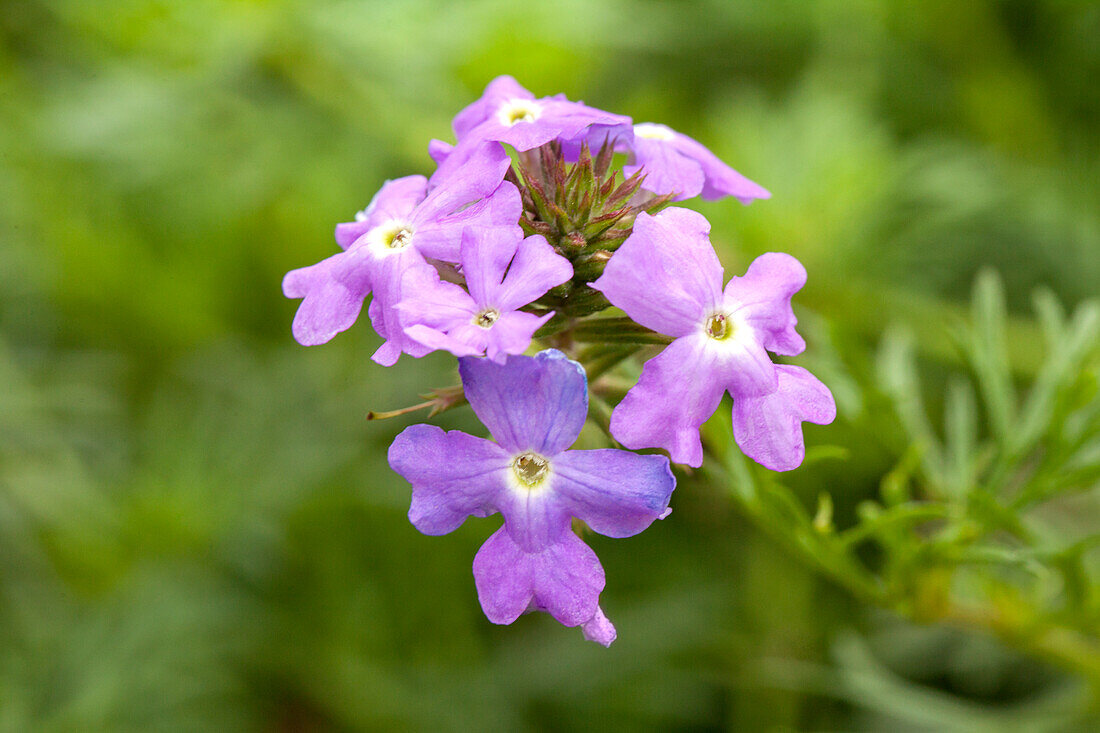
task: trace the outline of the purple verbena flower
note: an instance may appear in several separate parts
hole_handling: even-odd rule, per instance
[[[630,125],[630,118],[610,113],[568,100],[562,95],[537,99],[510,76],[500,76],[489,83],[480,99],[463,109],[454,119],[453,128],[460,147],[468,143],[489,140],[507,143],[519,151],[531,150],[556,139],[568,140],[576,137],[590,125]]]
[[[413,485],[409,519],[424,534],[439,535],[453,531],[469,516],[485,517],[500,511],[505,524],[485,542],[475,558],[473,568],[479,599],[486,616],[494,623],[509,624],[528,610],[545,610],[565,626],[582,626],[586,637],[608,646],[616,634],[597,604],[606,579],[596,555],[571,530],[571,518],[581,519],[594,531],[614,538],[636,535],[665,514],[675,482],[666,457],[615,450],[565,450],[576,440],[587,416],[587,385],[583,368],[557,351],[547,350],[534,357],[512,356],[502,365],[476,357],[460,358],[459,369],[467,400],[497,442],[424,424],[411,426],[396,437],[388,452],[390,466]]]
[[[537,234],[524,239],[520,227],[468,228],[463,233],[459,263],[469,292],[451,282],[434,282],[432,274],[416,270],[406,276],[405,291],[410,294],[399,306],[406,319],[405,333],[417,342],[434,349],[445,349],[458,356],[484,355],[502,364],[508,354],[522,354],[527,348],[535,331],[553,316],[553,311],[540,316],[518,310],[544,294],[551,288],[569,280],[573,274],[572,266]]]
[[[499,145],[490,143],[465,147],[461,152],[448,156],[430,179],[413,175],[387,182],[355,221],[336,226],[336,238],[343,251],[316,264],[289,272],[282,283],[287,297],[304,299],[293,321],[293,336],[304,345],[323,344],[355,323],[367,295],[374,292],[370,313],[375,328],[387,341],[372,358],[385,365],[392,365],[403,351],[418,357],[429,350],[406,336],[396,306],[401,301],[403,278],[409,269],[432,270],[426,258],[457,263],[462,231],[467,225],[516,227],[522,206],[517,189],[502,179],[511,162]]]
[[[801,463],[802,439],[791,440],[792,419],[797,432],[799,421],[828,422],[833,418],[819,403],[833,401],[825,385],[808,389],[805,379],[773,364],[767,352],[790,356],[801,353],[806,344],[794,329],[797,322],[789,301],[805,282],[806,271],[793,256],[772,252],[756,258],[743,277],[734,277],[722,288],[723,269],[709,241],[709,224],[703,216],[687,209],[671,208],[656,215],[639,214],[632,233],[608,263],[602,276],[591,285],[638,323],[676,340],[645,364],[639,381],[612,412],[611,433],[627,448],[661,447],[668,450],[674,461],[698,467],[703,462],[699,428],[717,408],[725,391],[732,393],[741,428],[734,435],[744,453],[773,470],[787,470]]]
[[[628,141],[633,161],[623,167],[624,175],[632,175],[640,169],[646,174],[643,188],[657,194],[677,193],[675,200],[684,200],[700,195],[709,201],[728,196],[734,196],[747,206],[752,200],[770,198],[770,192],[742,175],[723,162],[704,146],[692,138],[661,124],[651,123],[640,123],[633,126],[633,138]]]

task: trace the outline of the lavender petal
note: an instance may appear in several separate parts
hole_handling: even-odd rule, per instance
[[[425,534],[438,535],[449,533],[462,524],[467,516],[486,517],[496,512],[496,497],[504,489],[510,458],[498,444],[457,431],[446,432],[435,426],[421,424],[408,427],[395,438],[388,451],[389,466],[412,484],[413,490],[409,519],[416,528]]]
[[[779,379],[777,391],[760,397],[735,397],[732,416],[735,441],[746,455],[767,468],[777,471],[793,470],[802,463],[805,453],[801,425],[804,421],[822,425],[831,423],[836,415],[835,402],[829,389],[806,370],[800,367],[781,365],[776,367]]]

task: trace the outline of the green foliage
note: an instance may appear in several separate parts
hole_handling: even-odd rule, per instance
[[[968,373],[947,375],[942,432],[934,429],[924,404],[911,338],[903,332],[887,333],[877,356],[878,384],[907,447],[896,465],[882,477],[878,497],[858,503],[854,524],[838,529],[833,522],[833,497],[822,492],[815,516],[770,472],[755,467],[733,448],[730,421],[711,420],[708,447],[721,461],[707,473],[731,486],[732,495],[753,519],[811,564],[862,599],[922,623],[940,623],[993,634],[1008,644],[1078,674],[1094,694],[1100,694],[1100,566],[1092,551],[1100,542],[1095,526],[1080,525],[1078,512],[1095,512],[1095,497],[1081,501],[1081,493],[1093,492],[1100,477],[1100,399],[1095,380],[1100,361],[1100,302],[1086,301],[1069,317],[1050,291],[1038,290],[1034,305],[1045,336],[1047,355],[1021,400],[1006,353],[1007,323],[1003,286],[995,273],[986,270],[976,281],[969,318],[955,328],[955,339]],[[996,718],[969,725],[963,716],[950,726],[959,730],[995,727]],[[927,710],[913,720],[931,720]]]

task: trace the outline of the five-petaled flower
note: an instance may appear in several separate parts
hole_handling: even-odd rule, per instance
[[[580,102],[569,101],[562,95],[537,99],[510,76],[501,76],[493,80],[486,88],[481,98],[465,108],[454,118],[453,127],[459,146],[489,140],[506,143],[521,152],[533,149],[557,139],[568,140],[576,137],[592,125],[609,126],[630,124],[630,118],[589,107]]]
[[[582,626],[586,636],[608,646],[616,633],[598,606],[605,575],[594,553],[571,531],[572,518],[580,519],[594,531],[610,537],[631,537],[666,515],[675,482],[667,458],[612,449],[566,450],[577,438],[587,416],[587,385],[583,367],[553,349],[532,357],[509,357],[503,365],[475,357],[460,358],[460,374],[468,401],[497,442],[424,424],[411,426],[396,437],[388,452],[390,466],[413,485],[409,520],[424,534],[439,535],[453,531],[469,516],[504,515],[504,525],[486,541],[474,559],[473,568],[478,595],[485,614],[493,623],[510,624],[527,610],[545,610],[565,626]]]
[[[806,346],[798,332],[789,299],[804,285],[807,273],[795,257],[771,252],[756,259],[743,277],[734,277],[722,288],[723,269],[709,241],[709,223],[700,213],[674,207],[655,215],[639,214],[632,233],[592,285],[636,322],[676,340],[645,364],[639,381],[613,411],[610,432],[627,448],[659,447],[668,450],[674,461],[700,467],[703,453],[698,428],[716,410],[726,390],[734,396],[734,436],[745,454],[774,470],[788,470],[800,465],[804,454],[801,421],[828,424],[835,416],[835,403],[827,388],[802,368],[775,366],[766,352],[789,356],[800,354]]]
[[[521,354],[529,347],[533,333],[553,316],[553,310],[540,316],[519,310],[574,275],[572,266],[537,234],[524,239],[520,228],[487,228],[467,227],[463,235],[460,254],[460,265],[468,291],[453,283],[436,281],[432,274],[418,270],[408,273],[404,289],[410,295],[400,306],[408,324],[404,332],[417,342],[434,349],[446,349],[457,356],[484,355],[503,364],[506,354]]]

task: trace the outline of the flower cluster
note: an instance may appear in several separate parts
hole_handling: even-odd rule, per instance
[[[301,300],[292,333],[302,345],[322,344],[353,325],[369,296],[368,318],[385,341],[371,358],[384,366],[441,349],[458,356],[461,387],[436,390],[422,406],[437,412],[467,401],[496,442],[421,424],[398,434],[389,451],[389,464],[413,485],[410,521],[425,534],[450,533],[469,516],[503,515],[503,525],[479,550],[472,564],[479,601],[491,622],[509,624],[525,611],[540,610],[607,646],[616,632],[598,605],[605,577],[597,557],[573,530],[578,525],[611,537],[633,536],[666,515],[675,482],[668,460],[699,467],[705,454],[698,430],[730,392],[735,440],[745,454],[772,470],[792,470],[803,461],[802,422],[830,423],[836,414],[831,392],[804,368],[772,363],[771,354],[794,357],[805,348],[790,301],[807,279],[800,262],[786,254],[765,253],[723,287],[723,269],[709,240],[709,224],[700,213],[668,205],[685,199],[734,197],[746,204],[770,194],[728,166],[700,143],[661,124],[641,123],[558,96],[538,98],[507,76],[491,81],[483,96],[454,117],[455,145],[433,139],[427,149],[438,167],[430,178],[415,175],[386,182],[355,220],[336,226],[337,255],[286,274],[283,293]],[[601,424],[610,438],[629,449],[663,449],[669,456],[616,449],[570,450],[588,416],[589,377],[597,378],[655,344],[665,347],[645,362],[640,377]],[[597,315],[614,305],[626,318]],[[550,349],[525,357],[533,342]],[[606,401],[613,388],[591,393]]]

